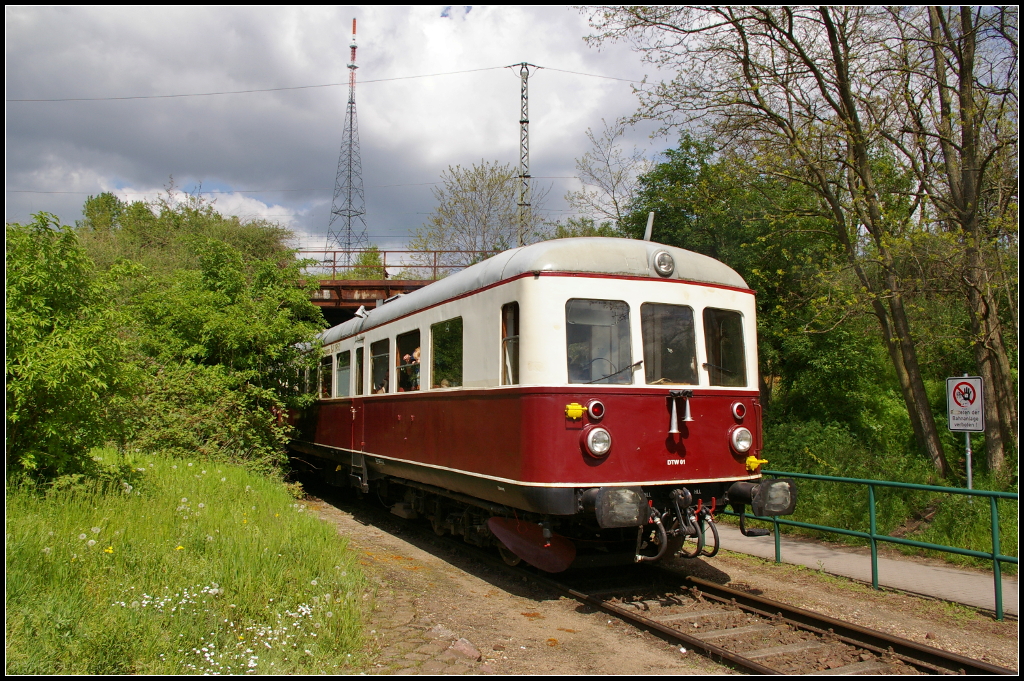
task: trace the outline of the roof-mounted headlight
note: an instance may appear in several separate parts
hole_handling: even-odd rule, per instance
[[[659,275],[666,277],[670,275],[674,272],[674,261],[671,255],[666,251],[659,251],[654,256],[653,261],[655,269]]]

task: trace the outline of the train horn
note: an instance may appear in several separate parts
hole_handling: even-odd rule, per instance
[[[670,428],[668,432],[674,434],[679,433],[677,409],[676,403],[677,399],[682,398],[685,400],[684,405],[683,422],[690,422],[694,421],[691,415],[689,400],[693,395],[693,390],[671,390],[669,393],[669,398],[672,402],[671,411]]]
[[[683,422],[691,422],[694,420],[691,415],[689,402],[689,398],[686,398],[684,405],[684,413]]]
[[[678,420],[676,403],[676,399],[672,396],[671,401],[671,412],[669,434],[677,434],[680,432],[678,428]]]

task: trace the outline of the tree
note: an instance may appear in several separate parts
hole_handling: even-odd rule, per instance
[[[413,268],[431,268],[433,277],[437,275],[439,265],[441,276],[484,259],[490,255],[517,246],[521,235],[526,244],[536,241],[543,235],[543,221],[540,216],[547,191],[533,191],[532,205],[525,225],[520,225],[519,210],[517,202],[517,172],[511,164],[482,162],[465,169],[460,165],[448,168],[441,176],[441,186],[432,189],[437,205],[424,226],[416,230],[410,243],[410,249],[425,252],[413,258]]]
[[[359,280],[369,280],[384,279],[389,275],[384,267],[382,256],[377,246],[371,246],[368,248],[360,251],[351,269],[346,273],[344,278]]]
[[[564,223],[560,220],[550,225],[550,229],[544,238],[553,239],[584,237],[621,237],[625,235],[610,221],[598,223],[592,218],[586,217],[574,217],[566,219]]]
[[[883,86],[899,98],[891,109],[894,123],[881,131],[887,141],[913,173],[922,193],[928,197],[934,213],[959,246],[950,264],[957,271],[970,316],[974,360],[984,381],[986,420],[985,439],[989,469],[1000,472],[1005,462],[1004,442],[1017,447],[1018,416],[1013,375],[1000,311],[1014,304],[1003,297],[999,280],[1016,276],[1016,268],[1006,272],[1008,246],[1015,245],[1016,225],[1018,128],[1017,123],[1017,8],[995,7],[896,7],[886,10],[895,41],[878,41],[885,48]]]
[[[6,225],[7,279],[6,324],[6,446],[8,467],[47,476],[81,472],[88,467],[88,449],[125,436],[124,417],[128,401],[138,388],[140,377],[131,359],[127,317],[119,306],[116,293],[119,278],[133,274],[131,266],[121,266],[108,273],[97,273],[74,232],[51,213],[37,213],[31,225],[11,224]]]
[[[914,285],[903,278],[897,244],[921,226],[922,193],[903,188],[908,172],[903,167],[890,168],[895,157],[882,132],[893,127],[888,113],[899,94],[878,87],[880,37],[888,31],[883,9],[860,7],[834,8],[777,7],[616,7],[599,10],[590,19],[599,32],[590,41],[627,40],[650,62],[676,71],[675,78],[639,92],[641,104],[637,117],[661,120],[666,126],[703,125],[726,146],[777,178],[802,184],[818,196],[817,214],[826,219],[880,326],[919,445],[943,477],[950,472],[928,400],[911,325],[907,297]]]
[[[570,206],[583,216],[600,223],[610,222],[614,228],[628,212],[638,190],[638,177],[650,170],[651,164],[637,148],[626,154],[619,146],[619,141],[626,131],[625,121],[616,121],[610,125],[602,119],[604,128],[598,135],[591,129],[587,129],[587,136],[591,143],[591,149],[576,161],[576,169],[583,186],[581,190],[568,192],[565,197]]]

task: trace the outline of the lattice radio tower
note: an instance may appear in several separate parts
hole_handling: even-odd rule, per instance
[[[365,201],[361,169],[361,160],[357,122],[355,96],[356,74],[356,18],[352,22],[352,34],[350,60],[347,66],[350,72],[349,91],[343,134],[325,250],[338,249],[345,250],[344,265],[352,265],[352,251],[368,245],[365,217]]]

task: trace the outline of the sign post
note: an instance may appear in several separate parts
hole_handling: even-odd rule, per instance
[[[970,438],[970,432],[984,432],[985,427],[983,401],[983,382],[981,377],[965,376],[947,378],[947,393],[948,427],[951,432],[964,432],[966,436],[967,480],[968,489],[972,489],[972,454]]]

